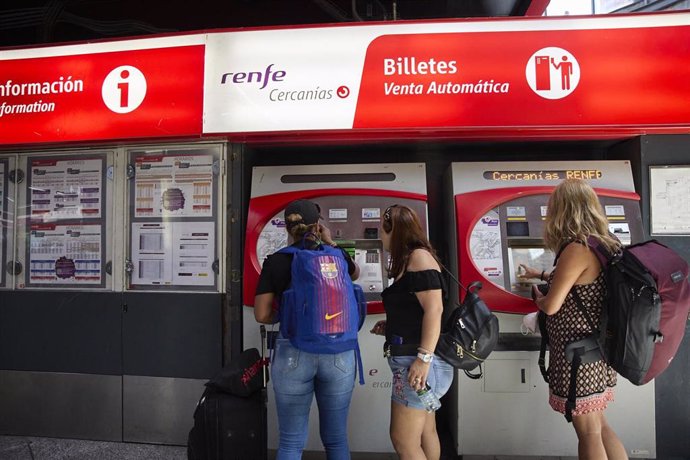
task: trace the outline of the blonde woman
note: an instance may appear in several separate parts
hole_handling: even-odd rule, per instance
[[[548,293],[543,296],[535,286],[533,293],[537,307],[547,315],[546,324],[549,340],[549,403],[554,410],[565,414],[570,384],[571,364],[566,360],[565,349],[567,344],[584,338],[593,333],[590,324],[575,302],[578,297],[594,323],[598,323],[606,293],[606,287],[602,269],[596,256],[587,245],[587,239],[591,236],[596,238],[612,253],[620,249],[620,243],[609,234],[608,222],[595,192],[587,182],[576,179],[567,179],[557,186],[550,197],[546,219],[545,236],[546,247],[557,254],[555,267],[551,273],[539,272],[526,267],[525,277],[542,278],[548,282]],[[621,442],[606,420],[604,412],[614,395],[613,388],[616,384],[616,372],[601,360],[581,365],[577,373],[575,406],[572,410],[572,422],[578,438],[578,455],[580,459],[627,459],[627,454]]]

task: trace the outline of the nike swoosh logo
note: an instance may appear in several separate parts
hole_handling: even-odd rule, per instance
[[[325,318],[327,321],[332,319],[342,314],[343,312],[341,311],[336,313],[331,315],[332,314],[325,314]]]

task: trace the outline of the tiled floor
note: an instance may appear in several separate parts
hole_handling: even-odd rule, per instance
[[[30,437],[0,436],[0,460],[7,460],[140,460],[186,460],[186,448],[177,446],[162,446],[152,445],[65,439]]]
[[[111,442],[33,437],[7,436],[0,436],[0,460],[186,460],[186,447]],[[462,460],[546,460],[541,457],[485,456],[464,456]],[[354,453],[351,460],[396,460],[397,456],[393,454],[370,454]],[[321,452],[305,452],[302,460],[326,460],[325,454]],[[269,460],[273,460],[276,452],[269,452]],[[551,457],[547,460],[566,460]],[[442,460],[450,460],[451,457],[445,456]]]
[[[187,460],[186,447],[111,442],[34,437],[0,436],[0,460]],[[397,456],[393,454],[354,454],[351,460],[396,460]],[[303,456],[303,460],[326,460],[325,454],[319,452],[306,452]],[[275,451],[269,451],[269,460],[275,460]]]

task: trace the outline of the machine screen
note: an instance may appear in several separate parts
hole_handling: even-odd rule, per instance
[[[526,222],[506,222],[507,236],[510,237],[529,237],[529,223],[525,221]]]

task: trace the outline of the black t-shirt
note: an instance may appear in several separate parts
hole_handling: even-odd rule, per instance
[[[291,280],[291,267],[293,255],[289,254],[274,253],[266,258],[261,271],[256,290],[255,295],[269,293],[273,293],[279,298],[285,290],[289,288]],[[356,268],[355,264],[348,253],[339,247],[343,254],[348,267],[348,272],[350,275],[354,272]],[[293,246],[301,244],[296,242]]]
[[[393,335],[403,337],[403,344],[410,344],[419,345],[421,341],[422,322],[424,311],[415,293],[428,290],[442,289],[442,297],[445,297],[445,284],[441,272],[429,268],[429,270],[407,272],[381,293],[386,314],[386,342],[393,343]]]

